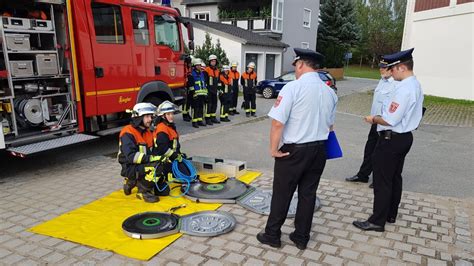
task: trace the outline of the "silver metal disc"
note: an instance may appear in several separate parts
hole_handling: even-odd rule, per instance
[[[41,102],[39,99],[29,99],[24,106],[23,110],[23,114],[27,121],[34,125],[41,124],[43,121],[43,115],[42,111]]]
[[[246,193],[237,199],[237,204],[245,208],[257,213],[265,215],[269,215],[270,211],[272,194],[272,189],[265,189],[254,187],[250,187]],[[298,199],[298,194],[294,193],[292,201],[291,201],[287,216],[289,218],[295,217],[297,207]],[[319,209],[321,205],[320,199],[316,196],[315,209],[316,212]]]
[[[210,184],[199,182],[193,183],[191,184],[188,192],[185,197],[193,201],[197,202],[220,203],[235,203],[236,198],[242,195],[246,192],[248,188],[246,184],[234,178],[229,178],[226,182],[222,183],[214,184]],[[182,189],[184,191],[187,189],[183,186]]]
[[[227,212],[219,211],[204,211],[182,216],[181,219],[181,225],[180,232],[186,234],[196,236],[201,236],[205,237],[216,236],[227,233],[231,231],[235,228],[237,222],[233,215]]]

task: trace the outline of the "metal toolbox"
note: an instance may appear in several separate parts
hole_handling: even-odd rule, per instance
[[[9,50],[26,51],[31,50],[30,41],[30,35],[28,34],[5,34],[7,49]]]
[[[246,162],[233,160],[214,158],[197,156],[193,156],[188,158],[192,163],[198,172],[206,173],[219,172],[223,173],[229,177],[233,177],[237,178],[245,174],[247,170]]]
[[[38,54],[35,61],[37,74],[40,76],[45,75],[57,75],[59,71],[58,70],[57,58],[55,54]]]
[[[53,29],[51,20],[46,20],[34,19],[32,20],[31,21],[31,25],[33,30],[50,31],[54,30]]]
[[[31,26],[30,19],[25,18],[9,17],[2,17],[2,23],[4,28],[11,29],[27,30],[31,29]]]
[[[24,60],[20,61],[10,61],[10,67],[11,75],[14,77],[29,77],[34,76],[33,65],[33,61],[31,60]]]

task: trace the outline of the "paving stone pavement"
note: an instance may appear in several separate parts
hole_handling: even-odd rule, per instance
[[[278,249],[263,246],[254,237],[265,225],[266,217],[246,210],[235,204],[222,206],[220,210],[229,211],[237,218],[238,224],[232,233],[213,238],[183,236],[149,261],[144,262],[131,259],[106,251],[80,245],[75,243],[27,232],[29,228],[102,197],[120,188],[119,166],[112,157],[98,156],[69,163],[67,168],[59,166],[3,180],[0,189],[0,264],[5,265],[125,265],[179,265],[183,264],[222,265],[236,264],[257,265],[285,264],[292,265],[411,265],[415,264],[430,265],[470,265],[474,262],[473,249],[474,204],[471,199],[460,199],[408,192],[404,192],[397,222],[386,226],[386,232],[363,232],[350,225],[354,219],[365,219],[372,212],[373,192],[366,186],[322,179],[318,193],[324,207],[315,213],[311,239],[306,250],[302,251],[293,246],[288,237],[293,228],[291,219],[287,220],[282,229],[283,247]],[[254,182],[256,186],[271,187],[272,170],[263,170],[263,175]]]
[[[424,104],[427,110],[421,124],[464,127],[474,127],[474,107],[466,105],[438,104],[434,104]],[[369,114],[373,96],[373,88],[372,90],[343,96],[339,98],[337,109],[337,112],[354,114],[364,116]]]

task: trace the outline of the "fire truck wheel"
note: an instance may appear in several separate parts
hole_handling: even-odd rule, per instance
[[[152,104],[156,106],[156,107],[160,105],[163,101],[162,99],[155,96],[148,96],[142,101],[145,102],[152,103]]]

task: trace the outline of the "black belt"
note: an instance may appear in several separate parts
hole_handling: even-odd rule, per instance
[[[379,136],[385,137],[384,138],[384,139],[388,139],[389,140],[393,136],[401,135],[410,134],[411,132],[400,133],[392,131],[393,130],[386,130],[382,131],[379,131],[377,132]]]
[[[321,140],[322,141],[316,141],[304,143],[298,143],[284,144],[285,146],[297,148],[310,147],[314,146],[325,145],[325,141]]]

